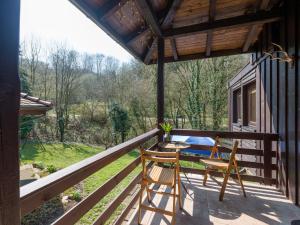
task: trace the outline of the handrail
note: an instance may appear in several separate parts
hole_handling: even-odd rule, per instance
[[[123,155],[127,153],[131,150],[149,140],[153,137],[159,134],[160,130],[156,128],[150,131],[107,150],[89,158],[65,168],[31,183],[20,188],[20,194],[21,214],[22,216],[30,212],[41,205],[44,202],[49,200],[53,197],[86,178]]]
[[[182,129],[173,129],[171,132],[172,135],[177,135],[196,136],[202,136],[216,138],[214,137],[218,136],[222,138],[244,139],[261,140],[267,139],[271,140],[276,141],[279,139],[279,135],[274,133],[267,133],[247,132],[241,132],[221,131],[210,131],[202,130]]]

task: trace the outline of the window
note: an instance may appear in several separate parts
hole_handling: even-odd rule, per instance
[[[240,89],[233,92],[235,93],[233,93],[234,101],[233,108],[234,106],[233,110],[234,114],[233,115],[233,122],[236,123],[241,122],[242,120],[242,116],[241,99],[241,91]]]
[[[255,84],[251,84],[247,89],[247,109],[248,125],[255,125],[256,123],[256,88]]]

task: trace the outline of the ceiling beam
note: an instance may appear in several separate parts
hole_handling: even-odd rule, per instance
[[[172,49],[174,60],[177,61],[178,59],[178,55],[177,51],[176,42],[174,38],[170,38],[170,41]]]
[[[174,0],[172,1],[168,1],[172,3],[170,4],[168,4],[167,9],[165,14],[163,22],[161,26],[162,29],[164,29],[168,28],[169,24],[171,24],[175,15],[176,11],[180,5],[180,2],[181,4],[182,0]],[[126,37],[125,38],[126,42],[129,43],[136,41],[138,39],[150,30],[149,27],[142,27],[140,28],[139,28],[131,34]]]
[[[225,19],[218,20],[212,21],[214,22],[202,23],[188,26],[165,30],[162,35],[167,38],[174,37],[179,37],[193,34],[202,33],[206,32],[210,30],[222,30],[232,28],[237,28],[249,25],[263,24],[277,21],[282,18],[282,12],[278,9],[274,9],[271,11],[260,11],[246,15],[239,16]]]
[[[242,49],[240,48],[236,49],[230,49],[226,50],[212,51],[210,56],[208,57],[214,57],[227,56],[232,55],[243,54]],[[208,58],[206,55],[205,51],[204,53],[193,54],[187,55],[179,56],[177,61],[186,61],[191,60]],[[164,62],[167,63],[174,62],[174,58],[172,57],[165,57]],[[157,63],[154,60],[149,63],[150,64],[152,64]],[[251,47],[248,52],[245,53],[247,53],[253,51],[254,51]]]
[[[256,24],[251,27],[244,44],[243,47],[243,52],[249,51],[248,50],[251,45],[255,40],[255,39],[258,35],[259,29],[259,25]],[[266,10],[268,7],[270,0],[259,0],[257,1],[258,9],[261,10]]]
[[[162,37],[162,32],[160,27],[159,24],[158,20],[155,13],[152,8],[148,0],[136,0],[137,3],[139,7],[141,12],[142,12],[142,15],[146,21],[146,22],[155,34],[156,36],[161,37]]]
[[[177,10],[182,2],[182,0],[173,0],[171,6],[170,4],[169,9],[163,21],[161,26],[163,30],[164,29],[169,28],[172,24],[172,22],[175,16]],[[156,43],[156,39],[155,38],[151,44],[151,46],[148,51],[144,59],[145,64],[149,64],[152,55],[154,50],[155,50]]]
[[[129,1],[127,0],[108,0],[110,1],[106,1],[98,10],[98,12],[100,20],[106,19],[108,17],[114,13],[122,7]]]
[[[209,9],[209,22],[213,22],[215,17],[216,11],[216,0],[210,0]],[[212,45],[213,31],[214,30],[209,30],[207,33],[206,51],[206,55],[209,56],[211,52]]]

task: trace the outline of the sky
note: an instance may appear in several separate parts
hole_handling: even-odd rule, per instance
[[[105,55],[112,56],[118,59],[122,62],[127,62],[133,58],[132,56],[89,19],[78,9],[71,3],[67,0],[21,0],[21,10],[20,33],[20,41],[27,40],[29,41],[32,37],[38,38],[43,46],[49,45],[54,41],[62,42],[80,52],[95,53],[101,53]]]

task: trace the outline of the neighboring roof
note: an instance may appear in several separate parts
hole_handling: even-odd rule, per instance
[[[168,62],[225,55],[229,55],[252,51],[252,48],[255,43],[264,24],[280,20],[282,16],[278,8],[280,0],[69,0],[75,5],[109,35],[137,58],[147,64],[155,63],[157,59],[157,37],[163,37],[165,41],[165,62]]]
[[[53,106],[51,102],[42,100],[36,97],[29,96],[29,95],[25,93],[21,93],[20,96],[20,114],[23,115],[36,115],[45,114],[48,110],[52,109],[52,105]]]

